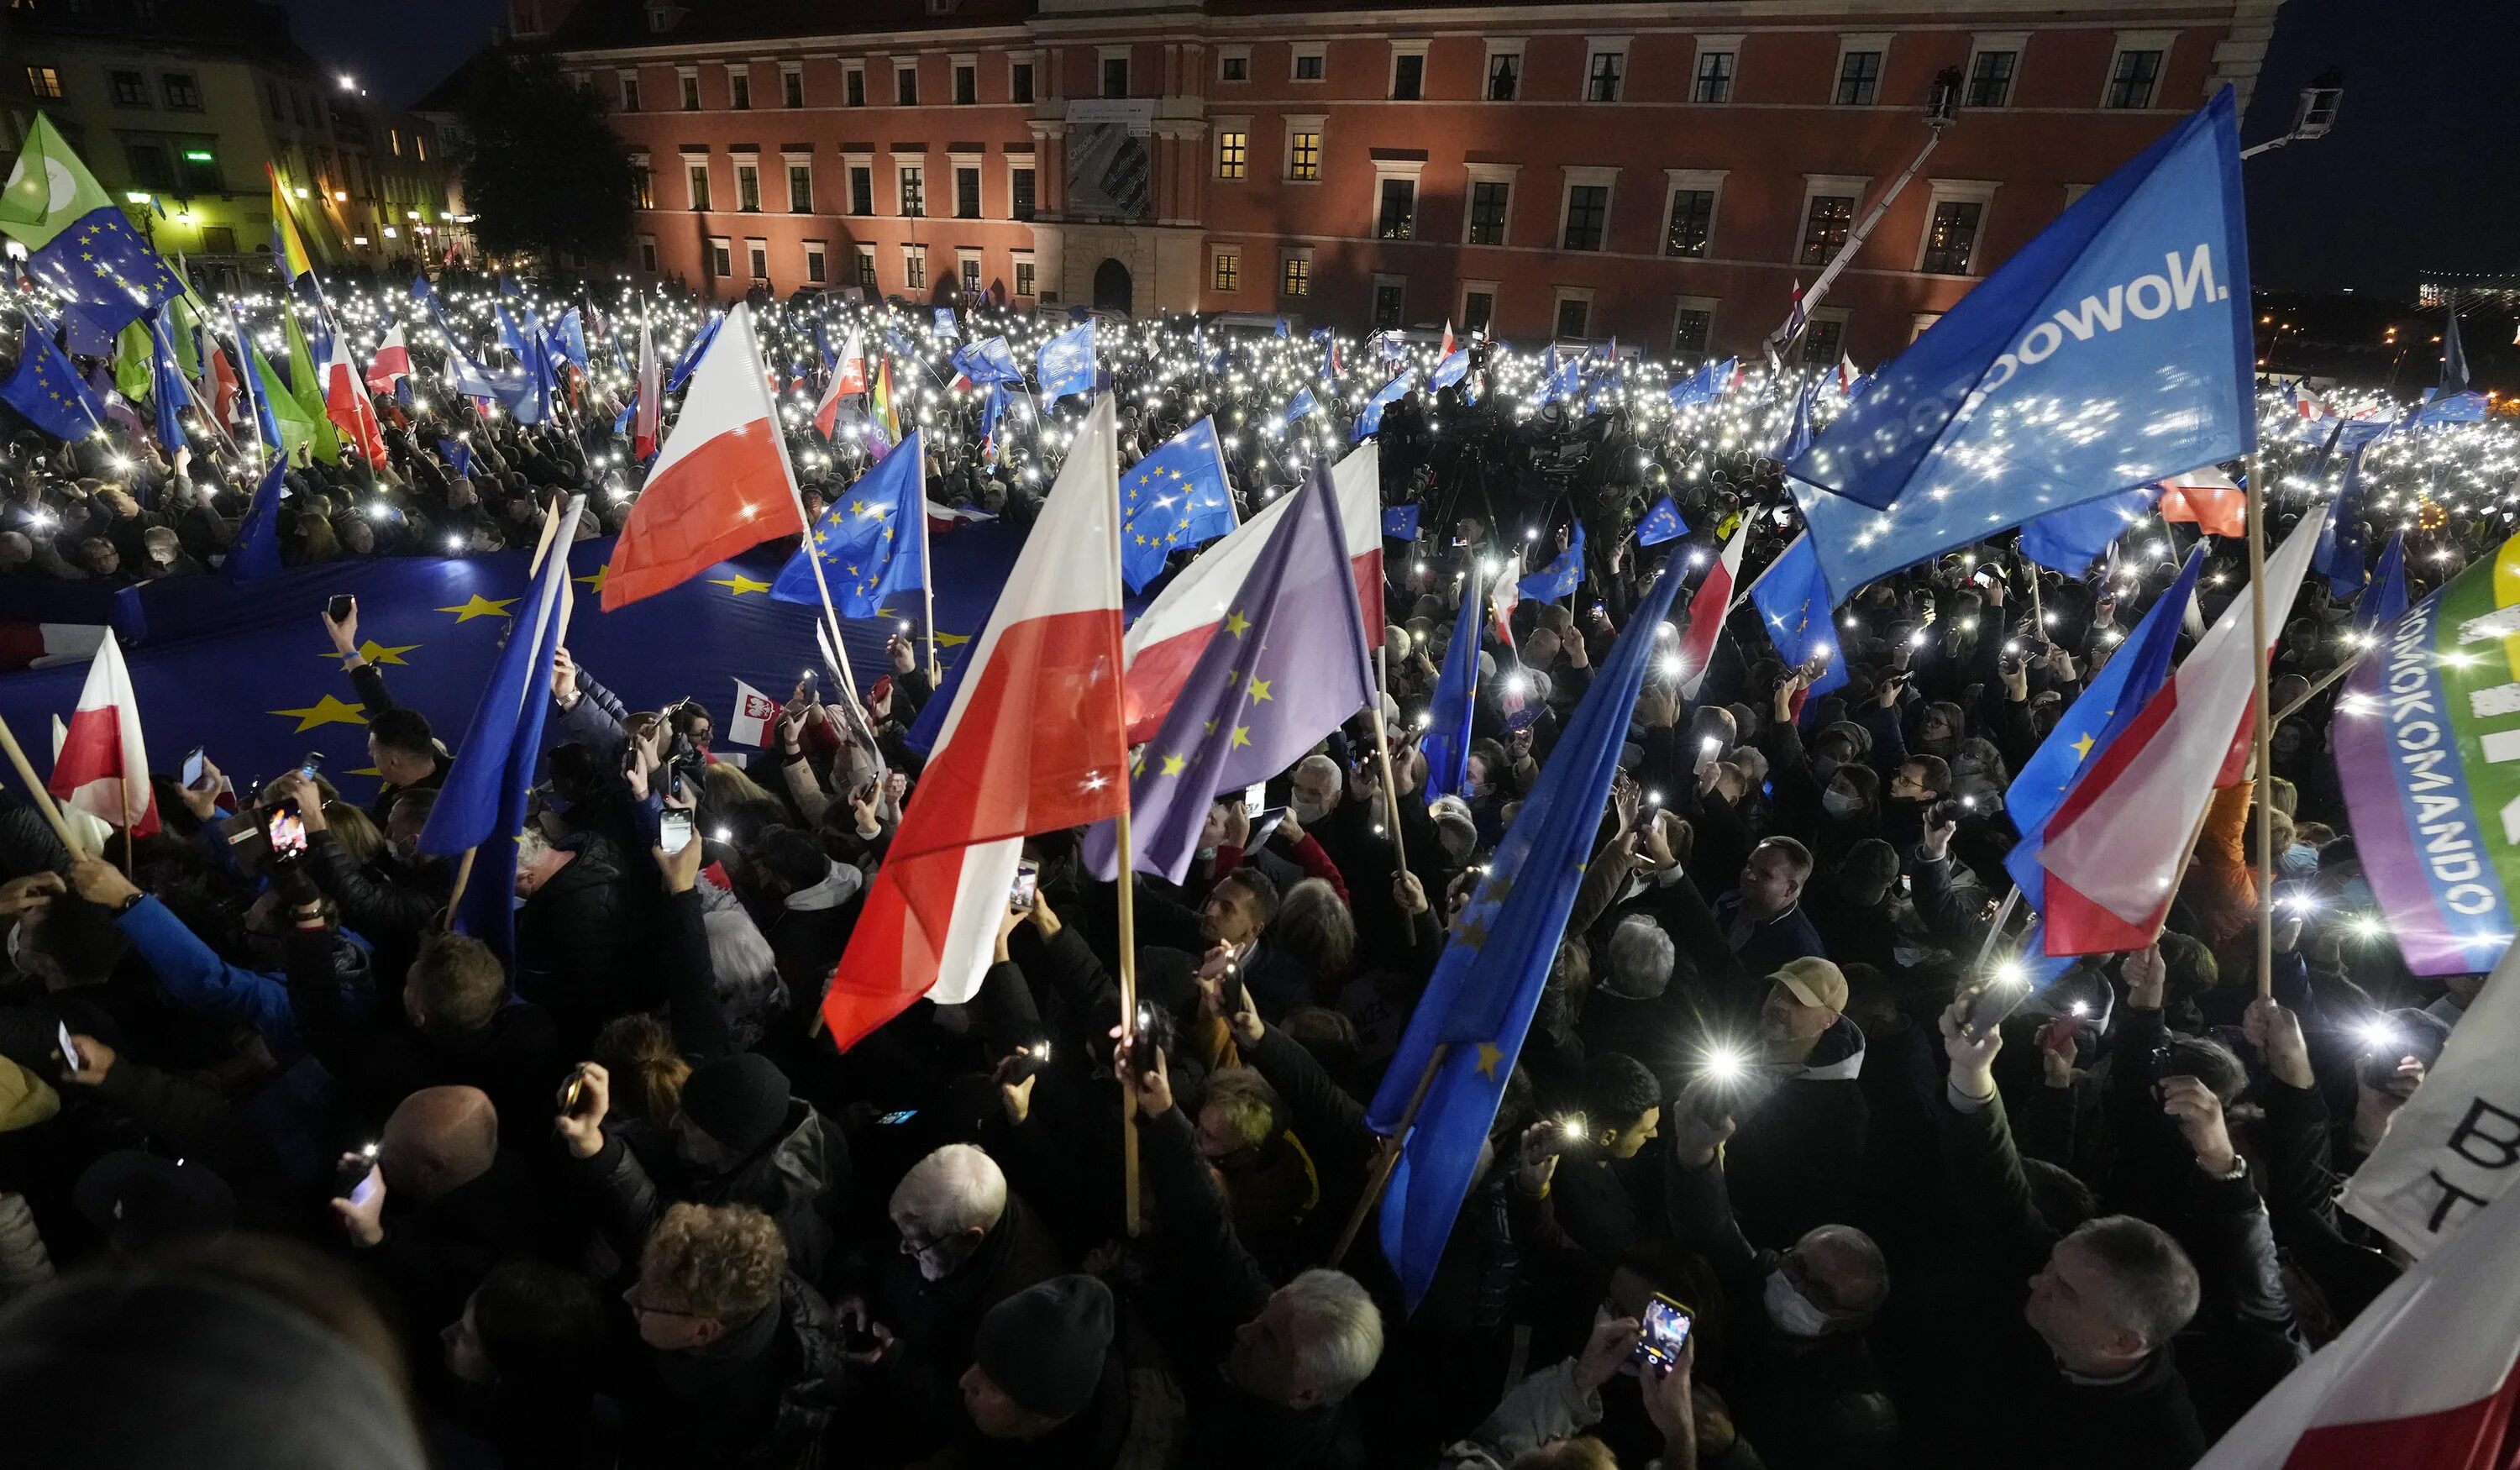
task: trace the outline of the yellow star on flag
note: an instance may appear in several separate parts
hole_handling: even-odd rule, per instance
[[[364,643],[358,651],[360,657],[367,662],[380,665],[408,666],[407,662],[401,655],[417,648],[419,645],[384,646],[371,640]],[[342,656],[336,651],[319,655],[328,659],[338,659]]]
[[[2095,743],[2093,736],[2087,733],[2083,737],[2073,743],[2072,748],[2077,752],[2078,760],[2087,758]]]
[[[587,585],[594,593],[601,595],[608,577],[608,564],[600,567],[596,573],[573,577],[574,582]]]
[[[1246,746],[1250,744],[1249,734],[1249,726],[1236,726],[1232,733],[1229,748]]]
[[[961,646],[970,642],[970,636],[938,632],[933,635],[935,643],[941,647],[947,647]]]
[[[1169,777],[1179,776],[1186,770],[1187,762],[1185,757],[1179,754],[1168,754],[1163,757],[1159,775]]]
[[[771,583],[754,580],[740,573],[730,579],[708,579],[710,585],[728,586],[733,596],[740,597],[747,593],[767,593],[771,587]]]
[[[367,722],[360,706],[347,703],[330,693],[325,693],[313,707],[273,710],[266,713],[297,719],[295,734],[333,723],[363,725]]]
[[[1271,682],[1253,679],[1248,684],[1249,697],[1255,702],[1271,700],[1272,696],[1270,692]]]
[[[493,616],[512,617],[507,609],[519,599],[488,600],[475,593],[463,604],[439,607],[434,610],[456,614],[459,625],[478,617]]]
[[[1481,1043],[1478,1047],[1477,1072],[1481,1075],[1492,1079],[1496,1077],[1496,1067],[1502,1061],[1504,1053],[1501,1047],[1492,1043]]]
[[[1230,612],[1224,624],[1226,631],[1238,638],[1246,631],[1250,625],[1238,609]]]

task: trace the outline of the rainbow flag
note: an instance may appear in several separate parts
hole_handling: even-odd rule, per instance
[[[275,168],[267,162],[266,171],[271,180],[275,241],[290,280],[293,281],[312,273],[313,262],[302,236],[295,225],[287,198],[287,192]]]
[[[869,404],[871,458],[879,460],[901,441],[901,429],[892,403],[888,359],[879,362]]]

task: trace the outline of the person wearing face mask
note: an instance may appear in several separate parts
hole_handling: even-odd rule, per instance
[[[1826,958],[1805,958],[1788,961],[1770,974],[1758,1020],[1755,1069],[1733,1106],[1740,1128],[1728,1152],[1728,1179],[1744,1230],[1755,1243],[1780,1244],[1822,1223],[1852,1218],[1870,1128],[1869,1106],[1859,1081],[1866,1056],[1864,1032],[1845,1013],[1850,992],[1842,970]]]
[[[1881,1248],[1864,1231],[1839,1223],[1815,1225],[1782,1250],[1754,1248],[1733,1218],[1721,1147],[1733,1131],[1733,1120],[1720,1111],[1684,1113],[1675,1121],[1665,1201],[1671,1234],[1705,1260],[1723,1289],[1732,1332],[1721,1359],[1701,1360],[1699,1374],[1723,1393],[1742,1437],[1755,1448],[1761,1464],[1789,1470],[1881,1463],[1898,1441],[1898,1417],[1869,1348],[1868,1331],[1892,1285]]]
[[[1927,814],[1950,792],[1952,781],[1949,765],[1939,756],[1920,754],[1905,760],[1889,773],[1883,794],[1879,835],[1903,850],[1912,847],[1922,834]]]

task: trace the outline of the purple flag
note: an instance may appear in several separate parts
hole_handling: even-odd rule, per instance
[[[1180,882],[1192,860],[1213,797],[1274,776],[1309,752],[1315,743],[1375,696],[1347,546],[1328,461],[1318,462],[1253,565],[1133,774],[1131,792],[1135,869]],[[1085,854],[1090,869],[1105,880],[1118,875],[1115,824],[1105,822],[1087,834]]]

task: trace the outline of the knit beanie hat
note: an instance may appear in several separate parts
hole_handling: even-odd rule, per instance
[[[681,1099],[683,1112],[714,1140],[739,1153],[747,1155],[776,1137],[786,1120],[790,1094],[788,1079],[771,1060],[756,1053],[744,1052],[710,1060],[694,1071],[684,1085]]]
[[[1094,1276],[1070,1273],[1039,1283],[999,1303],[984,1316],[974,1339],[973,1359],[1012,1400],[1031,1411],[1060,1420],[1071,1417],[1091,1404],[1100,1386],[1114,1329],[1114,1303],[1108,1288]]]

